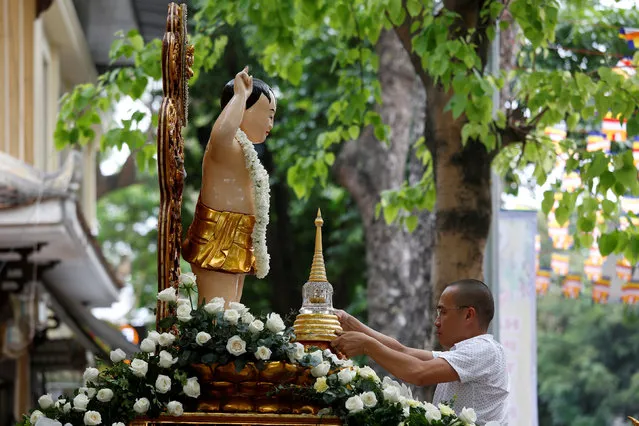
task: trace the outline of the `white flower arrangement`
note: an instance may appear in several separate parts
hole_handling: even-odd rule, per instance
[[[267,247],[266,240],[266,229],[269,222],[270,196],[270,190],[269,175],[259,160],[253,144],[242,130],[238,129],[236,136],[243,150],[245,161],[253,186],[253,194],[255,210],[255,216],[256,222],[252,233],[252,237],[255,259],[256,260],[255,273],[257,278],[263,278],[268,274],[270,266],[270,258]]]
[[[450,406],[443,404],[435,405],[418,401],[413,398],[409,388],[386,377],[382,380],[369,366],[359,367],[349,360],[343,360],[329,350],[306,350],[302,344],[292,341],[293,333],[278,314],[272,313],[259,319],[255,318],[244,305],[236,303],[225,309],[225,301],[221,298],[192,309],[191,304],[181,303],[190,310],[182,312],[182,317],[189,316],[189,321],[182,321],[177,316],[164,319],[166,328],[176,326],[179,334],[151,332],[143,342],[144,349],[130,358],[119,348],[111,352],[109,358],[113,364],[99,368],[89,367],[84,373],[85,386],[76,390],[72,396],[63,396],[54,401],[51,395],[45,394],[38,399],[38,408],[23,417],[20,426],[106,425],[123,426],[139,415],[154,418],[163,413],[173,416],[182,416],[186,410],[194,410],[202,391],[197,375],[192,370],[194,364],[234,364],[237,372],[250,361],[259,368],[268,362],[279,361],[294,363],[309,370],[311,381],[304,386],[292,385],[298,396],[325,407],[320,413],[337,415],[348,425],[386,424],[434,426],[473,426],[477,420],[476,413],[470,408],[463,407],[458,417]],[[191,300],[190,292],[195,290],[195,276],[183,279],[189,284],[179,288],[189,293],[186,299],[179,299],[175,293],[166,292],[157,298],[171,299],[176,306],[180,300]],[[287,385],[277,385],[276,391],[285,390]]]

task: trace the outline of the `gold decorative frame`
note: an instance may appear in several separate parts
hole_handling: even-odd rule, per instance
[[[129,423],[129,426],[153,426],[164,425],[169,426],[178,425],[242,425],[246,426],[263,425],[288,425],[292,426],[313,425],[328,425],[333,426],[342,425],[341,421],[337,417],[331,416],[320,417],[312,415],[272,414],[238,413],[186,413],[179,417],[161,416],[155,419],[146,419],[138,418]]]
[[[188,43],[186,22],[187,8],[185,4],[169,3],[166,30],[162,44],[162,74],[163,98],[159,113],[157,141],[158,171],[160,187],[160,208],[158,220],[158,292],[170,287],[177,287],[179,283],[182,233],[181,216],[182,195],[185,174],[184,167],[184,143],[181,131],[186,126],[188,118],[188,81],[193,74],[191,68],[194,56],[193,46]],[[166,303],[157,301],[156,326],[160,331],[159,322],[168,315],[172,314],[170,306]]]

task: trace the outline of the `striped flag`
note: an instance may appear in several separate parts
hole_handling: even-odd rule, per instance
[[[611,144],[609,139],[608,141],[605,134],[597,132],[590,132],[587,137],[587,151],[589,152],[600,151],[604,151],[605,153],[609,153]]]
[[[620,33],[619,37],[626,40],[628,44],[631,49],[636,49],[639,45],[639,28],[623,27],[620,29]]]
[[[578,298],[582,288],[581,277],[575,274],[571,274],[566,276],[563,282],[562,287],[562,291],[565,297],[574,299]]]
[[[630,281],[621,287],[622,293],[621,298],[623,303],[627,304],[632,305],[639,303],[639,281]]]
[[[625,119],[622,124],[619,119],[615,117],[610,112],[606,114],[603,120],[601,131],[605,134],[607,139],[611,141],[620,142],[626,141],[627,137],[626,123]]]
[[[606,304],[608,300],[610,293],[611,281],[607,278],[602,278],[595,281],[593,287],[592,294],[592,298],[595,303]]]

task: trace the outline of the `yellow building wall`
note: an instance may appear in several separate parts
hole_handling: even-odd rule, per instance
[[[34,161],[33,131],[34,126],[34,25],[36,10],[36,0],[0,0],[0,130],[1,140],[0,149],[25,162],[33,165]]]

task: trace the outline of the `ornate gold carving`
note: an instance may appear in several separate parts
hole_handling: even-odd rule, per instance
[[[162,53],[162,71],[163,99],[159,113],[157,144],[158,158],[158,171],[160,187],[160,208],[158,220],[158,292],[170,287],[177,287],[180,273],[181,241],[182,237],[181,216],[182,195],[185,172],[184,167],[184,143],[181,131],[187,124],[187,98],[188,80],[191,76],[194,50],[192,45],[188,44],[186,21],[186,6],[169,3],[165,34],[163,38]],[[168,304],[158,301],[157,310],[157,322],[171,313]]]
[[[270,414],[248,413],[243,414],[239,413],[201,413],[184,413],[181,417],[161,416],[156,419],[145,419],[139,418],[132,421],[129,426],[177,425],[182,424],[195,425],[199,424],[204,425],[242,425],[246,426],[257,425],[278,425],[282,426],[287,425],[291,426],[312,425],[342,425],[341,421],[335,416],[319,416],[304,414]],[[305,405],[300,405],[300,410],[304,409]]]

